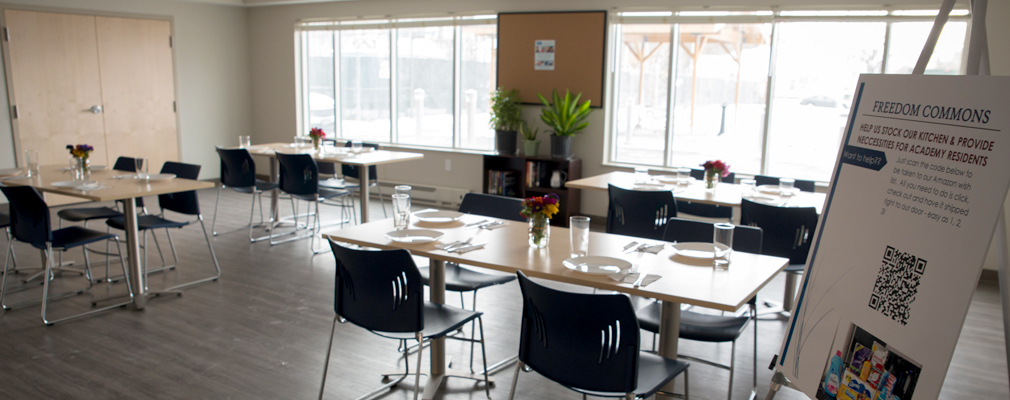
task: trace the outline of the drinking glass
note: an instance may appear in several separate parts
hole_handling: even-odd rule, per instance
[[[25,149],[26,166],[28,167],[27,174],[30,177],[35,177],[39,175],[39,168],[40,163],[38,157],[39,157],[37,149]]]
[[[756,189],[756,179],[741,179],[741,183],[742,187],[741,192],[742,196],[747,197],[753,196]]]
[[[406,229],[409,223],[410,207],[410,196],[406,194],[393,194],[392,199],[394,215],[394,226],[396,230],[401,230]]]
[[[244,135],[246,136],[239,136],[239,147],[245,149],[251,147],[251,136]]]
[[[729,267],[732,249],[734,225],[727,223],[718,223],[714,225],[714,234],[713,239],[714,249],[713,266],[717,269],[726,269]]]
[[[690,176],[690,168],[682,167],[677,169],[677,180],[679,184],[688,184]]]
[[[142,183],[146,183],[150,177],[148,171],[148,160],[145,158],[139,157],[134,159],[135,161],[135,170],[137,175],[137,179]]]
[[[791,178],[780,178],[779,183],[780,195],[785,196],[789,196],[793,195],[793,192],[795,180]]]
[[[590,224],[590,217],[584,216],[570,216],[570,231],[571,257],[582,257],[588,255]]]
[[[646,167],[634,167],[635,181],[636,184],[641,184],[649,182],[649,169]]]
[[[394,193],[397,194],[404,194],[410,196],[412,187],[408,185],[398,185],[394,187]]]
[[[359,140],[353,140],[351,143],[351,148],[353,153],[357,154],[361,152],[362,148],[362,142]]]

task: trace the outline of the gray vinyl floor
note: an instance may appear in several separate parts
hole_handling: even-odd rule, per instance
[[[330,254],[311,256],[307,239],[279,245],[249,242],[243,230],[211,237],[222,271],[221,280],[186,289],[183,295],[150,299],[146,310],[120,309],[47,327],[41,323],[38,304],[0,313],[0,399],[306,399],[317,398],[332,317],[334,262]],[[984,282],[978,287],[940,397],[946,399],[1010,399],[998,289],[994,283]],[[395,341],[381,338],[349,324],[338,325],[325,399],[353,399],[380,385],[379,373],[404,365]],[[518,326],[521,309],[518,286],[513,283],[480,291],[477,307],[484,312],[490,362],[513,355],[518,345]],[[213,266],[198,223],[172,233],[181,258],[178,270],[150,275],[151,290],[211,274]],[[758,325],[758,394],[764,398],[772,372],[767,368],[773,355],[778,351],[786,324],[785,320],[762,320]],[[726,399],[727,373],[696,363],[691,368],[691,394],[694,399]],[[516,399],[577,399],[582,397],[532,373],[521,374]],[[226,191],[222,199],[217,230],[241,228],[248,219],[250,196]],[[51,313],[57,316],[87,308],[91,299],[125,292],[123,283],[97,285],[87,294],[51,303]],[[751,383],[752,347],[748,338],[737,346],[737,376],[733,389],[734,399],[746,399]],[[485,399],[483,386],[467,380],[450,380],[443,390],[443,399]],[[729,361],[730,346],[682,341],[680,352]],[[20,268],[27,272],[10,278],[22,279],[41,263],[38,251],[22,244],[14,244]],[[492,398],[506,399],[514,370],[511,366],[493,375]],[[467,367],[469,346],[450,340],[448,352],[457,367]],[[66,273],[53,281],[54,290],[83,286],[85,279]],[[208,231],[213,212],[216,189],[200,191]],[[761,298],[781,299],[783,281],[781,276],[759,294]],[[412,399],[411,385],[404,385],[382,399]],[[40,297],[40,288],[12,294],[10,300]],[[800,393],[784,388],[775,399],[803,399]],[[105,275],[105,264],[98,255],[92,259],[97,276]],[[371,218],[382,218],[382,207],[372,201]],[[65,254],[65,260],[83,260],[77,250]],[[651,343],[651,334],[643,334],[644,345]],[[154,254],[150,255],[152,266],[161,263]],[[458,305],[458,297],[450,295],[449,301]],[[323,211],[329,216],[336,216],[336,211]],[[166,248],[163,233],[159,243]]]

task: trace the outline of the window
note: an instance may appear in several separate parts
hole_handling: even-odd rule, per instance
[[[775,14],[771,12],[680,14],[621,13],[616,20],[612,34],[613,98],[607,146],[608,162],[645,165],[660,168],[695,167],[709,159],[721,159],[731,165],[734,173],[765,174],[825,181],[829,180],[859,73],[910,73],[933,22],[926,12],[859,11],[797,12]],[[925,73],[957,74],[962,72],[962,49],[967,27],[965,14],[955,12],[947,23]]]
[[[301,55],[302,131],[318,126],[334,138],[446,148],[489,150],[493,148],[493,130],[489,127],[489,104],[495,76],[496,29],[493,16],[393,20],[306,22],[300,24]]]

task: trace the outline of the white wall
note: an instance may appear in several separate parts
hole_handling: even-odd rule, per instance
[[[247,13],[246,8],[185,2],[137,0],[11,0],[3,4],[10,7],[46,7],[53,11],[74,10],[104,14],[124,14],[128,16],[168,16],[173,18],[175,52],[177,97],[181,161],[202,165],[201,179],[216,178],[219,174],[219,160],[214,150],[215,145],[235,143],[237,134],[251,132],[251,94]],[[15,158],[9,112],[0,115],[0,168],[15,167]],[[4,94],[0,99],[0,105],[9,108]]]

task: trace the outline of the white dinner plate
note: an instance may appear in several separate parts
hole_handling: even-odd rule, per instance
[[[688,177],[684,179],[680,179],[675,175],[663,175],[659,176],[652,177],[659,182],[669,184],[685,184],[690,182],[693,178]]]
[[[440,210],[428,210],[426,211],[421,211],[414,214],[419,221],[437,223],[443,223],[457,221],[465,214],[456,211]]]
[[[682,243],[677,243],[671,246],[676,250],[676,254],[685,257],[697,259],[712,259],[714,255],[714,243],[696,242],[684,242]]]
[[[389,239],[397,242],[414,243],[429,243],[440,239],[443,235],[443,233],[435,230],[417,229],[406,229],[404,230],[396,230],[385,233]]]
[[[779,185],[761,185],[757,187],[758,191],[763,193],[779,195],[782,191]],[[794,187],[789,191],[794,194],[799,192],[799,189]]]
[[[77,190],[82,190],[99,188],[100,184],[95,181],[57,181],[50,184],[55,187],[65,188],[69,188]]]
[[[90,166],[90,168],[91,171],[100,171],[105,169],[108,167],[105,165],[94,165]]]
[[[157,174],[152,174],[149,176],[149,180],[152,181],[161,181],[168,180],[176,178],[176,174],[164,173],[161,173]]]
[[[633,190],[644,191],[668,191],[672,189],[668,185],[657,183],[638,183],[633,186]]]
[[[590,274],[612,274],[628,270],[633,267],[630,262],[620,259],[610,257],[596,256],[586,256],[582,257],[570,258],[563,261],[563,265],[568,268],[577,271]]]

